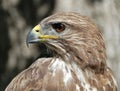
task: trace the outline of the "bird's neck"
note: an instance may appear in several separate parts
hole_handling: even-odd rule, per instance
[[[70,45],[68,46],[66,45],[64,46],[65,48],[62,47],[61,50],[60,50],[56,52],[58,56],[56,56],[62,58],[65,62],[69,62],[69,63],[73,62],[78,65],[79,65],[80,68],[85,69],[90,69],[96,72],[97,73],[103,72],[106,64],[104,59],[97,58],[100,56],[102,57],[101,53],[100,55],[98,51],[94,50],[89,51],[89,50],[84,48],[84,46],[78,45],[76,48],[74,45],[70,46]],[[99,54],[94,54],[95,52]]]

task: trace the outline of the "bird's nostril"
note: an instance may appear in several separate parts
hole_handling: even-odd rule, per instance
[[[37,32],[39,32],[39,30],[34,30]]]

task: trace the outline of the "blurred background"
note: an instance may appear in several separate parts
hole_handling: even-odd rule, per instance
[[[13,77],[14,77],[20,72],[29,66],[37,57],[41,57],[45,55],[47,56],[44,51],[42,52],[41,53],[40,48],[36,48],[35,46],[30,46],[28,49],[25,42],[26,40],[26,36],[33,26],[34,26],[44,18],[54,13],[64,11],[69,11],[78,12],[82,15],[88,16],[98,27],[102,33],[104,37],[106,45],[107,61],[107,63],[112,70],[118,82],[118,86],[120,90],[120,0],[0,0],[0,91],[4,91],[5,87],[7,86]]]

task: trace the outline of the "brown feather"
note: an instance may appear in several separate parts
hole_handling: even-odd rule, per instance
[[[101,34],[98,29],[87,17],[79,15],[78,13],[59,13],[51,16],[45,19],[39,24],[44,25],[45,25],[56,22],[61,22],[67,24],[69,27],[68,32],[63,33],[62,37],[56,40],[58,42],[49,42],[45,44],[46,46],[55,52],[55,53],[54,57],[48,58],[40,58],[35,62],[27,69],[22,72],[16,76],[8,86],[5,91],[117,91],[117,85],[115,80],[111,71],[107,66],[106,61],[105,47],[103,39]]]

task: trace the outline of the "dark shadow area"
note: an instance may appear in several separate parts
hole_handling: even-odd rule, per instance
[[[92,5],[96,3],[102,3],[104,1],[102,0],[86,0],[86,4],[87,3],[91,5]]]
[[[8,11],[5,11],[2,6],[2,4],[1,6],[2,1],[0,1],[0,56],[1,54],[0,59],[0,91],[4,91],[6,87],[10,82],[17,74],[21,72],[21,71],[16,64],[16,67],[12,70],[7,69],[6,65],[9,59],[8,58],[8,54],[10,49],[12,45],[10,41],[9,32],[9,27],[7,26],[11,26],[8,23],[8,18],[10,18]],[[32,27],[38,23],[39,21],[45,17],[46,17],[51,14],[54,10],[55,6],[55,0],[20,0],[20,1],[16,7],[19,13],[24,19],[26,21],[27,25],[26,27],[28,26],[32,26]],[[37,54],[39,55],[35,58],[32,57],[26,60],[26,65],[22,70],[26,68],[32,64],[36,58],[41,57],[46,55],[45,53],[43,54]],[[45,8],[45,12],[44,10],[43,8]],[[39,51],[39,46],[38,49]]]
[[[55,7],[55,0],[21,0],[17,8],[20,13],[24,18],[26,21],[28,25],[32,25],[32,26],[39,22],[40,20],[46,17],[51,14],[52,14],[53,11]],[[47,8],[43,11],[42,9],[44,8],[42,7]],[[40,14],[37,13],[42,13]]]
[[[3,9],[0,5],[0,91],[3,91],[3,88],[5,88],[6,82],[7,81],[6,78],[5,74],[7,69],[6,70],[6,66],[8,59],[8,53],[11,45],[10,42],[9,34],[8,30],[8,26],[7,19],[9,15],[4,9],[3,11]]]

